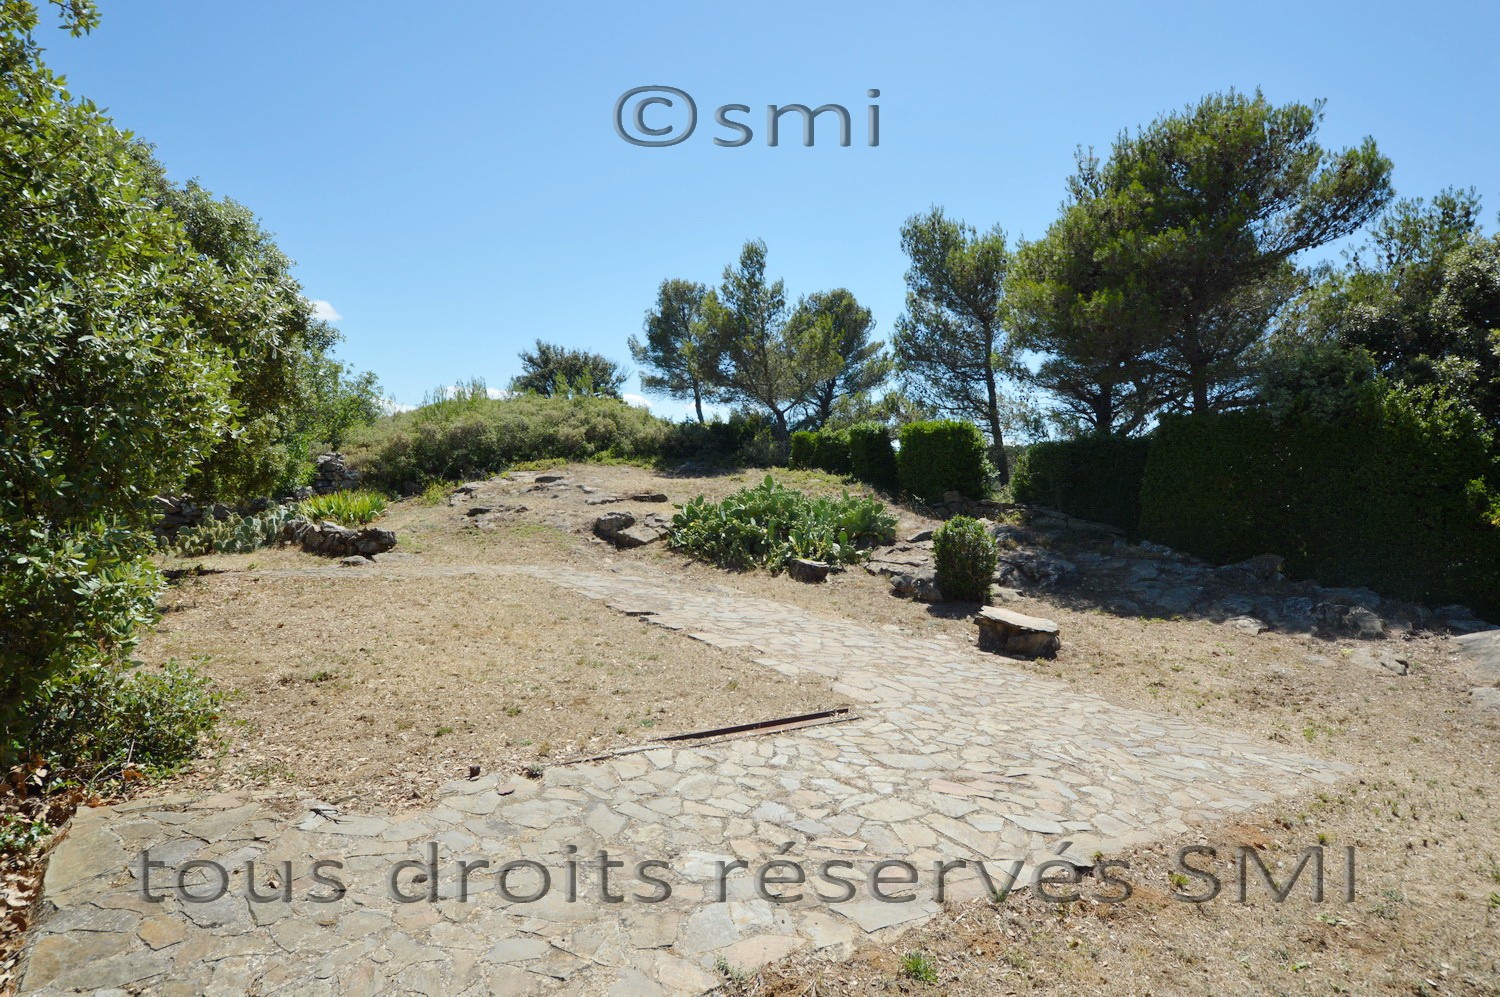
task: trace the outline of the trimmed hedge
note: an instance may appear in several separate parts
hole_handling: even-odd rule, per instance
[[[1110,524],[1132,533],[1138,530],[1141,517],[1141,493],[1150,441],[1146,438],[1087,436],[1076,439],[1038,443],[1025,449],[1015,462],[1011,484],[1015,501],[1057,509],[1085,519]]]
[[[896,456],[887,427],[880,423],[868,422],[855,425],[847,429],[851,472],[858,479],[884,492],[895,493],[899,488],[899,477]]]
[[[788,466],[795,469],[820,469],[833,474],[844,475],[851,473],[849,438],[846,430],[797,431],[791,436]]]
[[[824,430],[817,431],[813,457],[813,466],[830,473],[840,475],[848,475],[851,471],[849,439],[847,430]]]
[[[793,469],[809,469],[813,467],[814,454],[816,449],[818,433],[811,431],[799,431],[791,433],[788,462],[788,466]]]
[[[1500,618],[1500,526],[1495,521],[1497,477],[1482,429],[1455,412],[1409,392],[1392,391],[1339,419],[1277,421],[1266,413],[1248,412],[1164,418],[1152,437],[1143,480],[1141,530],[1149,538],[1223,564],[1269,551],[1285,556],[1289,573],[1333,585],[1358,585],[1430,605],[1461,602],[1492,618]]]
[[[925,503],[932,504],[941,502],[946,491],[956,491],[972,499],[985,498],[987,481],[985,470],[985,441],[978,427],[971,423],[955,420],[933,420],[908,423],[900,429],[900,449],[897,459],[899,482],[903,491]]]

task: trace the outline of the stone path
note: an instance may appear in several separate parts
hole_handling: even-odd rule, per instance
[[[52,909],[32,939],[22,993],[135,992],[158,994],[605,994],[620,997],[699,993],[720,983],[722,968],[748,969],[797,950],[842,956],[866,933],[895,934],[936,912],[934,861],[981,859],[998,886],[1020,860],[1019,882],[1058,852],[1085,866],[1096,852],[1188,828],[1348,774],[1349,768],[1288,753],[1265,743],[1114,705],[962,645],[870,628],[723,591],[682,592],[660,573],[593,573],[551,568],[528,573],[606,602],[617,610],[720,646],[752,648],[762,663],[787,674],[824,674],[860,716],[851,722],[703,743],[679,743],[598,761],[549,768],[538,780],[494,776],[450,783],[432,809],[397,816],[317,810],[295,823],[273,814],[256,795],[154,799],[81,811],[49,863],[44,896]],[[779,904],[760,896],[752,871],[778,856],[803,864],[806,885],[768,885],[770,895],[805,894],[799,903]],[[880,902],[865,876],[879,860],[911,861],[918,884],[876,887],[911,902]],[[395,902],[386,875],[401,860],[424,860],[435,847],[437,876],[409,865],[397,883],[415,902]],[[981,896],[986,887],[973,866],[948,875],[949,897]],[[623,902],[601,901],[596,854],[603,848],[612,860],[610,887]],[[195,860],[231,869],[223,897],[184,903],[173,883],[205,897],[217,893],[218,871]],[[550,876],[550,893],[528,902],[542,885],[537,866],[516,866],[505,877],[509,900],[497,890],[502,865],[535,862]],[[818,864],[838,860],[829,875],[851,881],[851,900],[825,903],[841,889],[818,875]],[[142,892],[141,850],[164,865],[152,872],[153,904]],[[647,859],[666,863],[644,871],[672,887],[667,899],[635,869]],[[468,898],[460,896],[459,860],[492,862],[470,872]],[[343,863],[321,869],[341,890],[313,878],[318,859]],[[737,860],[751,867],[720,877],[717,864]],[[577,869],[576,903],[568,900],[569,863]],[[252,903],[248,889],[277,899]]]

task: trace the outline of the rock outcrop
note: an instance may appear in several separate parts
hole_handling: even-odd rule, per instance
[[[356,530],[343,527],[333,522],[312,523],[305,520],[293,520],[282,527],[282,542],[299,544],[303,551],[325,556],[343,558],[354,556],[370,557],[391,550],[396,546],[397,540],[394,531],[373,527],[364,527]]]

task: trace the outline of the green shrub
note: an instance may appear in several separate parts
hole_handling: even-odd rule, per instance
[[[850,461],[850,470],[853,476],[882,491],[893,493],[899,489],[899,478],[896,456],[887,427],[881,423],[869,422],[855,425],[848,429]]]
[[[815,466],[814,461],[817,445],[818,433],[810,431],[798,431],[791,434],[788,465],[792,469],[809,469]]]
[[[197,557],[212,553],[249,553],[277,542],[284,524],[299,515],[293,507],[276,505],[258,514],[221,520],[208,520],[199,526],[180,530],[167,545],[168,552],[178,557]]]
[[[846,430],[823,429],[818,431],[816,435],[812,466],[835,475],[848,475],[851,471],[849,438]]]
[[[955,516],[947,521],[934,532],[933,538],[936,582],[945,600],[967,602],[987,603],[997,560],[996,546],[993,539],[980,521],[964,516]]]
[[[297,504],[297,512],[302,518],[315,522],[330,520],[347,528],[354,528],[368,524],[383,514],[386,508],[386,498],[381,493],[363,489],[341,491],[315,496]]]
[[[778,438],[770,418],[761,413],[734,412],[726,419],[716,418],[705,423],[687,422],[672,424],[662,447],[661,456],[719,465],[742,467],[786,466],[790,460],[787,441]]]
[[[956,491],[972,499],[984,498],[987,490],[984,437],[973,423],[955,420],[934,420],[909,423],[900,429],[900,448],[897,458],[900,484],[903,491],[922,502],[931,504],[941,502],[946,491]]]
[[[1086,436],[1069,440],[1038,443],[1024,450],[1014,464],[1011,486],[1016,501],[1056,509],[1084,519],[1111,524],[1134,534],[1140,524],[1140,497],[1149,445],[1147,438]]]
[[[1389,389],[1338,417],[1277,419],[1260,411],[1164,418],[1150,445],[1142,491],[1142,534],[1221,564],[1269,551],[1285,556],[1288,573],[1333,585],[1360,585],[1430,605],[1461,601],[1482,613],[1500,617],[1500,532],[1491,519],[1497,477],[1483,427],[1468,413],[1424,391]]]
[[[155,176],[134,143],[92,104],[73,95],[42,64],[24,4],[0,3],[0,303],[0,670],[0,764],[16,730],[34,719],[17,712],[49,676],[129,650],[140,624],[152,618],[158,577],[151,565],[151,495],[178,492],[186,476],[229,427],[236,359],[202,319],[201,305],[220,315],[255,297],[258,274],[219,272],[194,251],[178,219],[161,208]]]
[[[778,572],[789,558],[802,558],[833,563],[851,563],[860,559],[868,546],[894,540],[896,521],[879,502],[846,494],[839,498],[814,497],[783,487],[768,476],[760,485],[731,494],[720,503],[710,503],[702,495],[690,501],[673,519],[671,545],[676,548],[723,567],[738,569],[761,565]]]
[[[49,680],[25,706],[35,721],[22,742],[23,754],[44,757],[55,771],[70,773],[80,781],[118,776],[122,767],[131,764],[147,772],[172,770],[195,757],[201,737],[214,729],[220,714],[221,696],[212,690],[208,679],[191,666],[172,661],[157,670],[135,662],[88,665]]]
[[[469,480],[492,475],[519,461],[541,459],[577,460],[605,456],[625,458],[656,457],[667,451],[674,438],[673,424],[617,399],[583,397],[551,398],[531,394],[498,400],[472,394],[459,398],[437,400],[413,411],[400,413],[353,432],[348,450],[350,463],[361,470],[369,484],[397,492],[409,484],[420,487],[433,480]]]

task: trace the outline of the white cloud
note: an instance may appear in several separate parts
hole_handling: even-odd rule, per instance
[[[627,392],[622,395],[623,400],[632,405],[648,409],[650,409],[650,402],[642,395]]]
[[[392,398],[382,398],[377,401],[378,406],[385,415],[392,415],[413,410],[417,407],[401,403]]]
[[[343,317],[327,300],[312,300],[311,304],[314,318],[331,322],[338,321]]]

